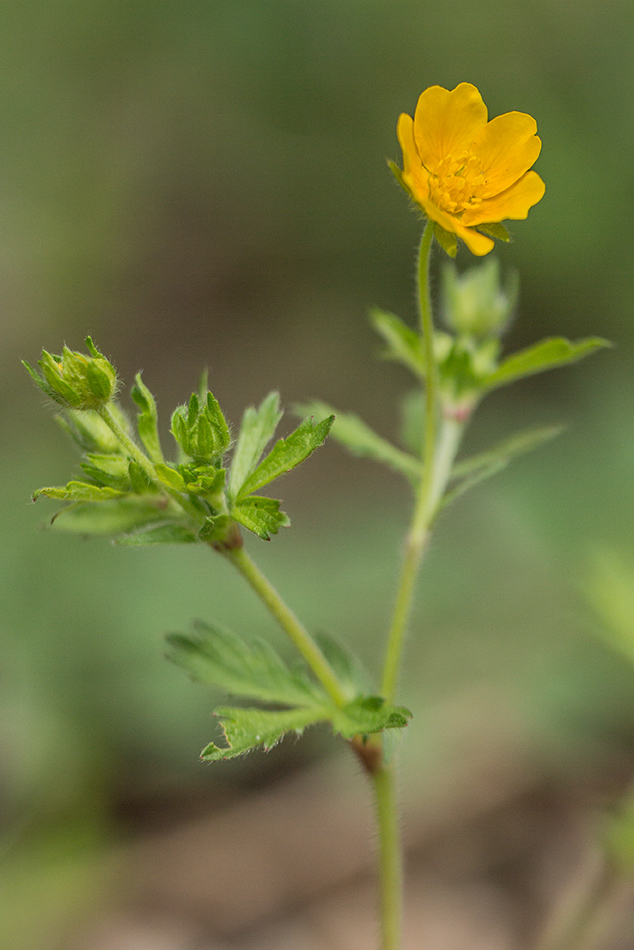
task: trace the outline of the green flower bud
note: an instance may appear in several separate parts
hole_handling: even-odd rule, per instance
[[[184,453],[199,463],[209,463],[223,455],[229,446],[231,439],[227,424],[217,401],[211,392],[207,392],[204,402],[195,394],[192,395],[188,406],[179,406],[174,412],[171,422],[171,431]]]
[[[470,268],[459,276],[453,264],[446,264],[442,271],[443,298],[445,319],[450,328],[459,334],[478,338],[501,335],[508,323],[516,305],[519,286],[517,274],[512,271],[507,278],[506,285],[502,288],[498,260],[489,259],[478,266]]]
[[[38,361],[39,373],[25,362],[23,364],[37,385],[53,400],[68,410],[95,410],[109,402],[114,395],[117,387],[117,378],[115,368],[95,347],[91,338],[87,336],[86,341],[90,356],[70,350],[65,345],[61,356],[53,355],[46,351],[42,352],[42,359]]]

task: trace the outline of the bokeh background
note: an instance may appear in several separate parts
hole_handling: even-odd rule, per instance
[[[628,0],[456,0],[449,5],[422,0],[27,0],[0,4],[0,296],[1,300],[0,801],[2,808],[0,926],[12,950],[156,950],[196,947],[321,947],[308,925],[285,944],[275,922],[318,897],[358,884],[369,866],[372,836],[346,878],[332,877],[336,855],[314,828],[370,810],[361,778],[343,750],[318,731],[269,754],[207,768],[196,757],[214,729],[209,714],[217,698],[163,661],[163,635],[202,617],[284,645],[280,633],[225,565],[200,549],[127,550],[42,529],[55,508],[28,500],[35,487],[66,482],[78,461],[18,363],[92,335],[129,383],[139,367],[158,398],[166,440],[170,411],[190,395],[203,365],[228,416],[237,423],[244,407],[278,388],[286,405],[315,396],[357,413],[388,436],[410,382],[402,368],[382,362],[365,314],[374,303],[413,319],[413,261],[420,225],[386,168],[385,157],[399,158],[394,125],[427,85],[475,82],[493,115],[516,109],[535,115],[545,147],[536,167],[547,183],[546,197],[495,253],[522,276],[521,305],[506,344],[515,349],[548,334],[607,336],[616,346],[579,365],[490,396],[469,431],[467,449],[477,450],[521,426],[562,421],[565,434],[459,502],[440,522],[421,583],[401,696],[417,716],[403,744],[403,794],[421,868],[457,919],[486,904],[486,946],[509,947],[515,933],[548,905],[548,882],[564,880],[583,850],[573,832],[549,852],[555,829],[581,827],[618,796],[634,767],[634,672],[625,656],[634,634],[634,412],[633,365],[634,11]],[[311,627],[345,635],[371,671],[376,668],[392,598],[410,498],[397,477],[347,456],[332,443],[282,485],[293,527],[267,545],[254,539],[250,549]],[[321,792],[320,806],[304,808],[307,840],[280,825],[279,839],[312,870],[323,860],[323,878],[254,902],[258,856],[276,844],[232,845],[244,808],[294,781]],[[209,820],[191,855],[161,837]],[[227,817],[225,852],[241,857],[235,869],[213,861],[214,828]],[[359,935],[334,937],[325,920],[350,920],[338,905],[321,919],[329,947],[354,948]],[[479,947],[473,927],[465,944],[440,929],[438,947]],[[228,879],[234,911],[223,918],[216,892]]]

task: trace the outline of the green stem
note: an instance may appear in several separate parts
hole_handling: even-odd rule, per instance
[[[160,491],[171,496],[187,514],[192,517],[198,525],[204,520],[204,516],[188,498],[176,490],[165,485],[160,479],[153,464],[131,438],[113,413],[109,403],[96,410],[96,411],[117,438],[128,454],[139,466],[147,476],[151,483],[157,487]]]
[[[424,465],[411,524],[405,543],[405,551],[399,587],[387,643],[382,688],[382,693],[389,702],[393,702],[397,686],[405,638],[411,612],[417,574],[429,536],[429,531],[436,514],[449,478],[465,423],[454,417],[443,418],[439,433],[437,429],[439,400],[437,371],[433,347],[434,330],[429,285],[429,261],[433,228],[428,222],[421,240],[418,269],[420,325],[425,363],[425,426]]]
[[[255,564],[242,546],[221,550],[222,554],[233,563],[250,585],[293,642],[336,705],[343,706],[349,702],[349,698],[329,663],[309,633],[272,585]]]
[[[375,795],[379,840],[379,853],[382,950],[401,950],[402,913],[402,865],[395,772],[392,766],[381,765],[371,776]]]

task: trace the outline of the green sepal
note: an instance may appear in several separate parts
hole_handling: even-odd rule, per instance
[[[371,323],[374,328],[382,337],[387,345],[382,354],[383,358],[400,362],[407,366],[420,380],[425,378],[425,363],[422,345],[419,335],[400,318],[393,313],[374,307],[369,314]]]
[[[506,227],[501,222],[490,222],[492,223],[478,224],[476,229],[489,237],[508,243],[511,241],[511,237]]]
[[[271,392],[262,402],[258,408],[248,407],[244,413],[238,438],[232,461],[229,483],[229,492],[232,497],[237,497],[242,487],[257,465],[266,446],[274,434],[283,414],[279,406],[279,393]]]
[[[573,342],[561,337],[545,339],[504,359],[496,369],[481,380],[482,390],[488,392],[528,376],[575,362],[600,349],[613,346],[610,342],[597,336]]]
[[[270,534],[278,534],[279,528],[290,526],[290,520],[284,511],[280,511],[280,501],[262,496],[251,495],[236,502],[231,509],[231,517],[264,540],[270,540]]]
[[[298,407],[298,413],[313,413],[316,417],[334,414],[335,420],[331,430],[332,438],[344,445],[354,456],[367,457],[385,464],[412,480],[420,480],[421,462],[416,458],[403,451],[376,433],[361,419],[353,413],[341,413],[322,401],[313,401]]]
[[[176,441],[185,454],[199,463],[208,463],[222,456],[229,446],[231,439],[227,423],[217,401],[211,392],[207,392],[202,398],[193,393],[187,406],[180,406],[174,411],[171,421],[171,431]]]
[[[248,644],[230,631],[216,625],[212,626],[198,620],[195,624],[196,635],[172,634],[168,636],[168,658],[189,672],[194,679],[220,689],[227,694],[273,704],[302,706],[327,703],[327,697],[321,688],[309,678],[303,668],[291,669],[267,641],[256,639]]]
[[[403,170],[393,161],[387,158],[386,162],[395,180],[410,198],[411,194],[410,190],[405,183],[403,177]]]
[[[88,501],[99,501],[112,499],[120,497],[125,493],[109,487],[104,487],[81,481],[71,481],[64,487],[45,487],[34,492],[32,497],[34,502],[42,496],[58,500],[83,502]]]
[[[153,492],[157,490],[155,485],[151,480],[146,472],[134,459],[130,459],[128,469],[131,489],[134,494],[144,494],[148,492]]]
[[[162,484],[171,489],[180,492],[185,492],[187,488],[185,480],[182,474],[174,468],[166,464],[156,464],[155,469],[158,477]]]
[[[123,535],[115,539],[116,545],[129,546],[152,546],[162,544],[186,544],[195,543],[198,539],[196,533],[178,523],[164,523],[142,528],[132,533]]]
[[[276,443],[271,451],[246,480],[241,487],[238,498],[240,500],[285,473],[293,469],[303,461],[318,447],[325,441],[335,417],[331,416],[315,424],[312,418],[306,418],[286,439],[281,439]]]
[[[147,500],[147,495],[142,498],[124,497],[102,500],[95,502],[78,502],[62,509],[53,517],[51,524],[54,529],[87,536],[113,536],[131,532],[143,525],[159,521],[164,522],[166,515],[164,506]]]
[[[458,246],[457,238],[455,234],[447,231],[436,222],[434,222],[434,235],[441,248],[446,252],[449,257],[454,258],[456,257]]]
[[[141,372],[135,375],[135,384],[129,393],[140,410],[137,416],[137,428],[139,436],[151,460],[155,463],[163,463],[164,459],[158,431],[158,419],[156,403],[153,395],[142,380]]]
[[[527,453],[553,439],[563,431],[563,426],[553,425],[527,430],[504,440],[493,448],[456,464],[451,472],[454,485],[443,498],[442,507],[446,507],[467,491],[501,471],[515,458]]]

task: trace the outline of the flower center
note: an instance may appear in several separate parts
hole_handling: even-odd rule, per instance
[[[480,159],[467,153],[457,156],[449,155],[439,164],[434,174],[430,175],[429,182],[429,196],[431,200],[439,209],[453,215],[461,215],[466,208],[479,203],[482,199],[478,196],[478,192],[485,180]]]

